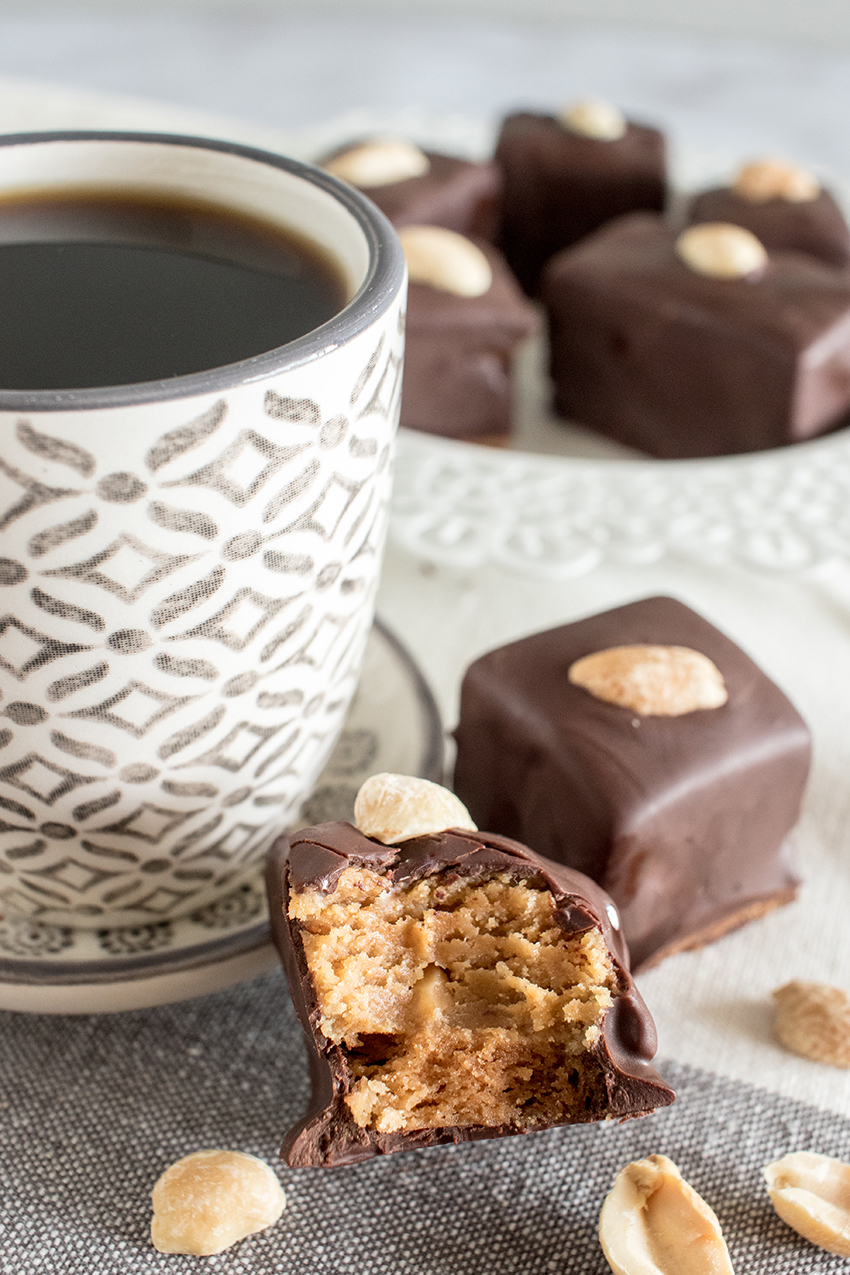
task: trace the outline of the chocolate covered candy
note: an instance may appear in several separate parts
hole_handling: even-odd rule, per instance
[[[698,193],[690,202],[687,212],[688,223],[725,222],[737,224],[751,231],[769,251],[782,250],[803,252],[835,266],[845,266],[850,260],[850,229],[836,200],[806,171],[778,160],[760,160],[745,165],[738,173],[730,186],[714,188]]]
[[[759,450],[809,438],[835,426],[850,408],[850,274],[798,253],[742,253],[742,273],[698,267],[682,246],[714,239],[752,245],[758,243],[744,228],[714,224],[693,226],[680,237],[659,217],[635,213],[610,224],[579,245],[556,256],[546,267],[540,291],[550,319],[552,373],[557,411],[631,446],[664,458],[719,455]]]
[[[471,240],[440,228],[411,226],[400,228],[400,236],[408,258],[410,277],[401,424],[412,429],[470,441],[504,442],[510,430],[512,401],[512,356],[519,342],[537,330],[537,315],[516,284],[500,254],[483,240]]]
[[[618,909],[635,968],[644,968],[679,950],[700,946],[794,898],[799,881],[785,860],[784,843],[798,816],[811,756],[807,726],[781,690],[729,639],[681,602],[657,596],[523,639],[483,656],[468,668],[462,688],[454,788],[475,820],[593,878],[610,893]]]
[[[444,1143],[530,1132],[552,1126],[640,1115],[671,1102],[674,1095],[651,1066],[656,1036],[649,1013],[632,983],[616,911],[606,894],[580,874],[546,861],[516,842],[465,827],[429,832],[386,844],[346,823],[329,823],[278,840],[268,858],[268,879],[273,935],[282,956],[310,1055],[313,1095],[307,1115],[287,1135],[282,1152],[290,1166],[349,1164],[381,1154]]]
[[[492,239],[495,232],[496,208],[501,185],[501,174],[493,162],[474,162],[418,148],[407,140],[374,140],[355,143],[338,151],[321,162],[325,169],[363,190],[394,225],[425,224],[438,225],[462,234]]]
[[[582,103],[560,116],[522,112],[505,118],[496,148],[496,161],[502,171],[503,187],[498,243],[527,293],[535,295],[543,266],[554,253],[573,244],[611,218],[639,209],[661,210],[665,204],[666,176],[664,137],[658,130],[630,122],[605,103]]]

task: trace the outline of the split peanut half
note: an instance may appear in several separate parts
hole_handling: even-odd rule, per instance
[[[682,1177],[676,1165],[664,1155],[653,1155],[627,1165],[620,1171],[600,1213],[599,1236],[602,1249],[614,1275],[734,1275],[728,1252],[717,1217],[705,1202]]]
[[[763,1171],[771,1201],[780,1218],[799,1234],[825,1251],[844,1257],[850,1257],[850,1164],[828,1156],[807,1152],[791,1153],[767,1166]]]

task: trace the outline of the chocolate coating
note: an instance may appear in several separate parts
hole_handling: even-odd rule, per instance
[[[542,267],[553,254],[574,243],[615,216],[642,209],[662,210],[666,199],[665,139],[658,130],[629,122],[624,137],[611,142],[580,136],[566,129],[553,115],[518,113],[504,119],[496,151],[496,161],[503,173],[501,220],[498,241],[510,265],[530,296],[536,293]]]
[[[385,874],[394,883],[411,881],[438,873],[471,877],[506,872],[518,881],[531,878],[550,888],[556,904],[555,919],[567,935],[579,934],[594,926],[601,931],[618,976],[618,990],[591,1052],[602,1070],[607,1097],[604,1109],[582,1112],[582,1122],[611,1117],[624,1118],[644,1114],[672,1102],[675,1096],[650,1064],[656,1048],[654,1023],[629,974],[628,953],[621,934],[611,926],[607,895],[584,876],[544,859],[509,838],[454,829],[391,847],[369,840],[348,823],[330,823],[299,831],[290,842],[283,836],[272,846],[266,864],[273,938],[281,955],[307,1043],[313,1092],[307,1114],[286,1136],[281,1153],[290,1166],[351,1164],[374,1156],[449,1142],[454,1143],[518,1133],[518,1128],[479,1126],[442,1127],[390,1133],[357,1126],[343,1101],[352,1084],[345,1051],[327,1039],[319,1027],[320,1016],[305,958],[298,924],[288,919],[289,894],[312,886],[331,893],[340,874],[349,866],[363,866]]]
[[[771,253],[776,250],[801,252],[820,259],[831,265],[843,266],[850,262],[850,231],[838,203],[828,191],[822,190],[814,200],[796,202],[778,198],[756,203],[740,197],[731,187],[720,187],[699,193],[692,199],[687,212],[688,224],[708,222],[728,222],[742,226],[751,231]]]
[[[493,273],[492,287],[480,297],[462,297],[421,283],[411,282],[408,293],[407,330],[401,416],[401,424],[407,428],[472,441],[497,438],[510,432],[512,399],[511,356],[518,343],[536,330],[539,318],[516,284],[500,254],[482,239],[475,243],[487,257]]]
[[[365,188],[363,193],[375,203],[394,225],[428,224],[441,226],[461,234],[493,239],[496,227],[496,211],[501,188],[501,174],[494,162],[474,162],[426,150],[429,166],[427,173],[396,182]],[[349,145],[336,151],[335,155],[351,149]]]
[[[657,596],[523,639],[483,656],[468,669],[462,688],[454,788],[476,821],[523,840],[539,852],[593,877],[615,900],[635,968],[643,968],[678,950],[700,945],[794,897],[799,881],[784,861],[783,842],[798,817],[810,760],[810,736],[805,723],[779,688],[734,643],[696,613],[674,599]],[[680,645],[700,651],[715,663],[725,679],[729,700],[721,707],[673,717],[643,716],[597,698],[568,680],[568,668],[579,658],[610,647],[634,644]]]
[[[544,273],[540,291],[550,319],[551,367],[558,411],[622,442],[663,458],[718,455],[755,451],[809,438],[835,426],[850,408],[850,275],[803,254],[775,252],[760,276],[735,279],[708,278],[687,267],[674,252],[676,232],[661,219],[650,214],[635,214],[612,223],[579,245],[553,258]]]

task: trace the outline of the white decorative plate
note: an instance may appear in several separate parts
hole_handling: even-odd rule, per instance
[[[850,433],[846,427],[825,438],[777,450],[714,460],[677,461],[568,459],[513,451],[495,452],[479,447],[406,432],[397,460],[392,529],[395,539],[417,556],[442,565],[468,569],[490,561],[528,573],[559,578],[584,575],[603,565],[651,565],[667,557],[713,565],[739,564],[771,572],[799,573],[811,567],[850,560]]]
[[[491,562],[543,577],[566,578],[585,575],[606,564],[649,565],[668,558],[700,564],[740,564],[766,572],[798,573],[824,564],[850,561],[850,428],[811,442],[748,455],[674,462],[651,459],[559,418],[551,411],[545,341],[538,338],[522,351],[516,369],[516,427],[510,448],[493,449],[404,430],[400,432],[391,531],[396,541],[423,560],[464,570]],[[355,111],[283,140],[301,158],[313,159],[353,138],[382,133],[402,133],[426,147],[482,159],[492,153],[496,124],[480,119],[434,115],[413,109],[402,112]],[[679,194],[727,181],[745,156],[672,145],[672,185]],[[838,174],[822,173],[823,178],[850,211],[850,183]]]
[[[522,349],[515,368],[515,429],[510,448],[498,450],[402,430],[396,471],[392,527],[393,537],[414,555],[440,565],[466,569],[492,562],[540,577],[565,578],[585,575],[604,565],[650,565],[667,558],[699,564],[738,564],[769,572],[798,573],[812,567],[850,560],[850,427],[810,442],[746,455],[682,461],[654,460],[556,416],[551,407],[546,341],[539,337]],[[674,189],[682,193],[727,181],[743,157],[702,152],[691,147],[672,153]],[[455,148],[473,156],[489,152],[480,124],[469,122],[465,136],[460,122],[454,120],[451,135]],[[438,144],[446,130],[424,120],[409,131],[422,145]],[[850,183],[836,175],[823,175],[850,212]]]
[[[798,573],[825,563],[850,562],[850,432],[845,428],[814,442],[743,456],[676,462],[649,460],[581,428],[567,425],[551,413],[542,341],[525,350],[518,369],[518,423],[513,448],[501,451],[401,430],[392,529],[395,539],[424,560],[465,569],[491,561],[547,578],[584,575],[607,563],[651,564],[669,558],[699,563],[742,564],[769,572]],[[410,109],[402,111],[355,110],[307,129],[285,132],[172,106],[0,79],[0,132],[64,128],[134,128],[224,137],[276,150],[304,159],[314,159],[350,139],[371,134],[401,133],[428,147],[479,159],[492,152],[495,122]],[[680,193],[728,179],[743,156],[673,145],[673,185]],[[849,209],[850,184],[838,174],[821,174]]]
[[[219,989],[259,973],[277,962],[276,953],[269,940],[266,898],[261,865],[252,876],[227,896],[180,919],[119,929],[87,930],[0,917],[0,1009],[53,1013],[90,1013],[142,1007],[176,1000]],[[411,657],[387,629],[377,621],[369,638],[361,680],[342,735],[313,794],[302,809],[299,826],[352,817],[354,798],[360,784],[368,775],[382,771],[417,774],[440,782],[443,777],[443,737],[439,714],[430,691]]]

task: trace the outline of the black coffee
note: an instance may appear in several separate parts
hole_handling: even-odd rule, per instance
[[[269,224],[206,204],[83,192],[0,200],[0,389],[30,390],[87,388],[128,384],[174,377],[222,366],[274,349],[322,325],[346,304],[344,284],[334,264],[311,245]]]

